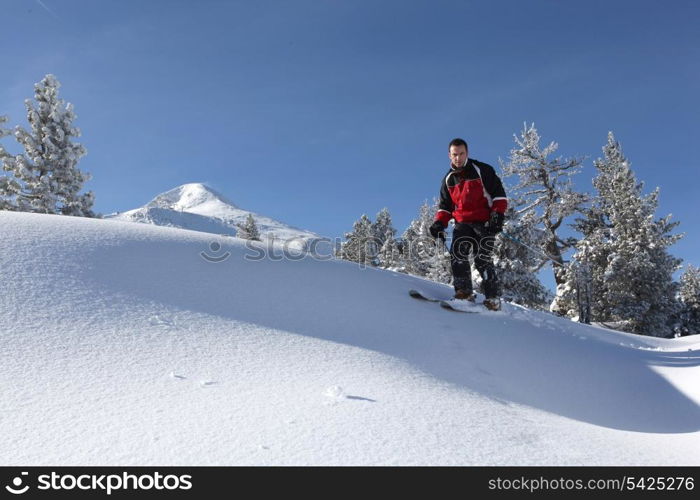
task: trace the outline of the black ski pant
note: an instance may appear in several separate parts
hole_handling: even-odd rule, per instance
[[[450,252],[454,289],[458,290],[473,291],[469,257],[471,253],[475,266],[483,279],[483,291],[486,298],[494,298],[498,296],[498,282],[492,258],[493,248],[496,238],[487,234],[483,223],[477,222],[473,223],[456,223],[454,227]]]

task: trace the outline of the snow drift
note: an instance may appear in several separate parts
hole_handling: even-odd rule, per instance
[[[341,464],[528,465],[700,465],[700,343],[696,337],[669,339],[643,337],[579,324],[509,304],[499,313],[459,314],[408,297],[407,289],[416,288],[449,296],[447,287],[409,276],[327,259],[302,258],[298,252],[281,259],[282,249],[225,237],[214,247],[211,234],[142,224],[0,211],[0,388],[3,410],[0,414],[0,465],[124,465]]]

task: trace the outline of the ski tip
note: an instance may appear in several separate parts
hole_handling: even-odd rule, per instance
[[[412,289],[410,290],[409,291],[409,295],[414,298],[417,299],[430,302],[439,302],[441,299],[434,297],[433,297],[418,290]]]
[[[408,292],[411,297],[418,299],[425,300],[430,300],[429,298],[424,295],[420,291],[413,289],[412,289]]]

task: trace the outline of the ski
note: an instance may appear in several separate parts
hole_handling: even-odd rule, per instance
[[[478,307],[473,304],[460,306],[459,302],[467,302],[454,299],[449,300],[432,297],[418,290],[412,289],[409,291],[409,295],[414,298],[420,300],[439,303],[441,307],[457,312],[468,313],[478,313],[479,311],[472,308]]]
[[[453,299],[452,301],[447,301],[443,300],[439,301],[441,307],[448,310],[456,312],[465,313],[478,313],[481,311],[475,309],[479,307],[472,303],[468,303],[471,305],[459,304],[467,301]]]
[[[416,299],[432,302],[439,302],[445,299],[440,299],[428,296],[423,292],[414,289],[410,289],[408,293],[412,297]]]

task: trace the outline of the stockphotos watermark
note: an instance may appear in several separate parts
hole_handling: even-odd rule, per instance
[[[56,472],[36,475],[34,483],[28,472],[23,471],[11,480],[9,484],[5,486],[5,490],[14,495],[22,495],[32,490],[45,491],[62,491],[101,492],[109,495],[117,491],[186,491],[192,489],[192,476],[187,474],[180,475],[170,474],[165,475],[158,472],[143,474],[133,474],[126,472],[115,474],[60,474]]]
[[[28,475],[28,472],[21,472],[19,476],[14,477],[11,482],[11,485],[6,485],[5,488],[7,491],[15,495],[20,495],[26,493],[29,489],[29,485],[24,482]]]
[[[339,238],[324,238],[310,240],[303,238],[294,238],[286,240],[270,239],[263,241],[245,240],[246,252],[243,259],[251,261],[260,261],[264,260],[279,261],[284,260],[297,261],[309,258],[320,261],[334,260],[342,256],[341,248],[345,245],[352,245],[349,249],[345,247],[346,254],[355,256],[353,260],[362,269],[375,266],[382,258],[386,258],[388,253],[383,241],[377,238],[367,238],[363,241],[350,243]],[[399,241],[392,250],[395,258],[404,257],[422,259],[429,258],[435,255],[444,255],[449,251],[444,243],[429,236],[425,236],[406,241]],[[491,258],[497,240],[493,236],[479,239],[465,236],[453,241],[451,247],[456,254],[466,257],[470,255],[483,259]],[[209,263],[223,263],[233,254],[225,248],[229,237],[225,236],[218,241],[210,241],[207,249],[199,252],[200,257]]]
[[[293,238],[284,240],[272,238],[263,241],[245,240],[246,252],[243,259],[251,261],[271,260],[275,261],[288,260],[296,261],[308,258],[316,260],[333,260],[336,252],[340,245],[340,238],[333,239],[329,238],[315,238],[310,240],[306,238]],[[224,248],[230,236],[223,236],[217,241],[211,241],[206,250],[199,252],[200,257],[209,263],[220,263],[225,261],[233,254]]]

